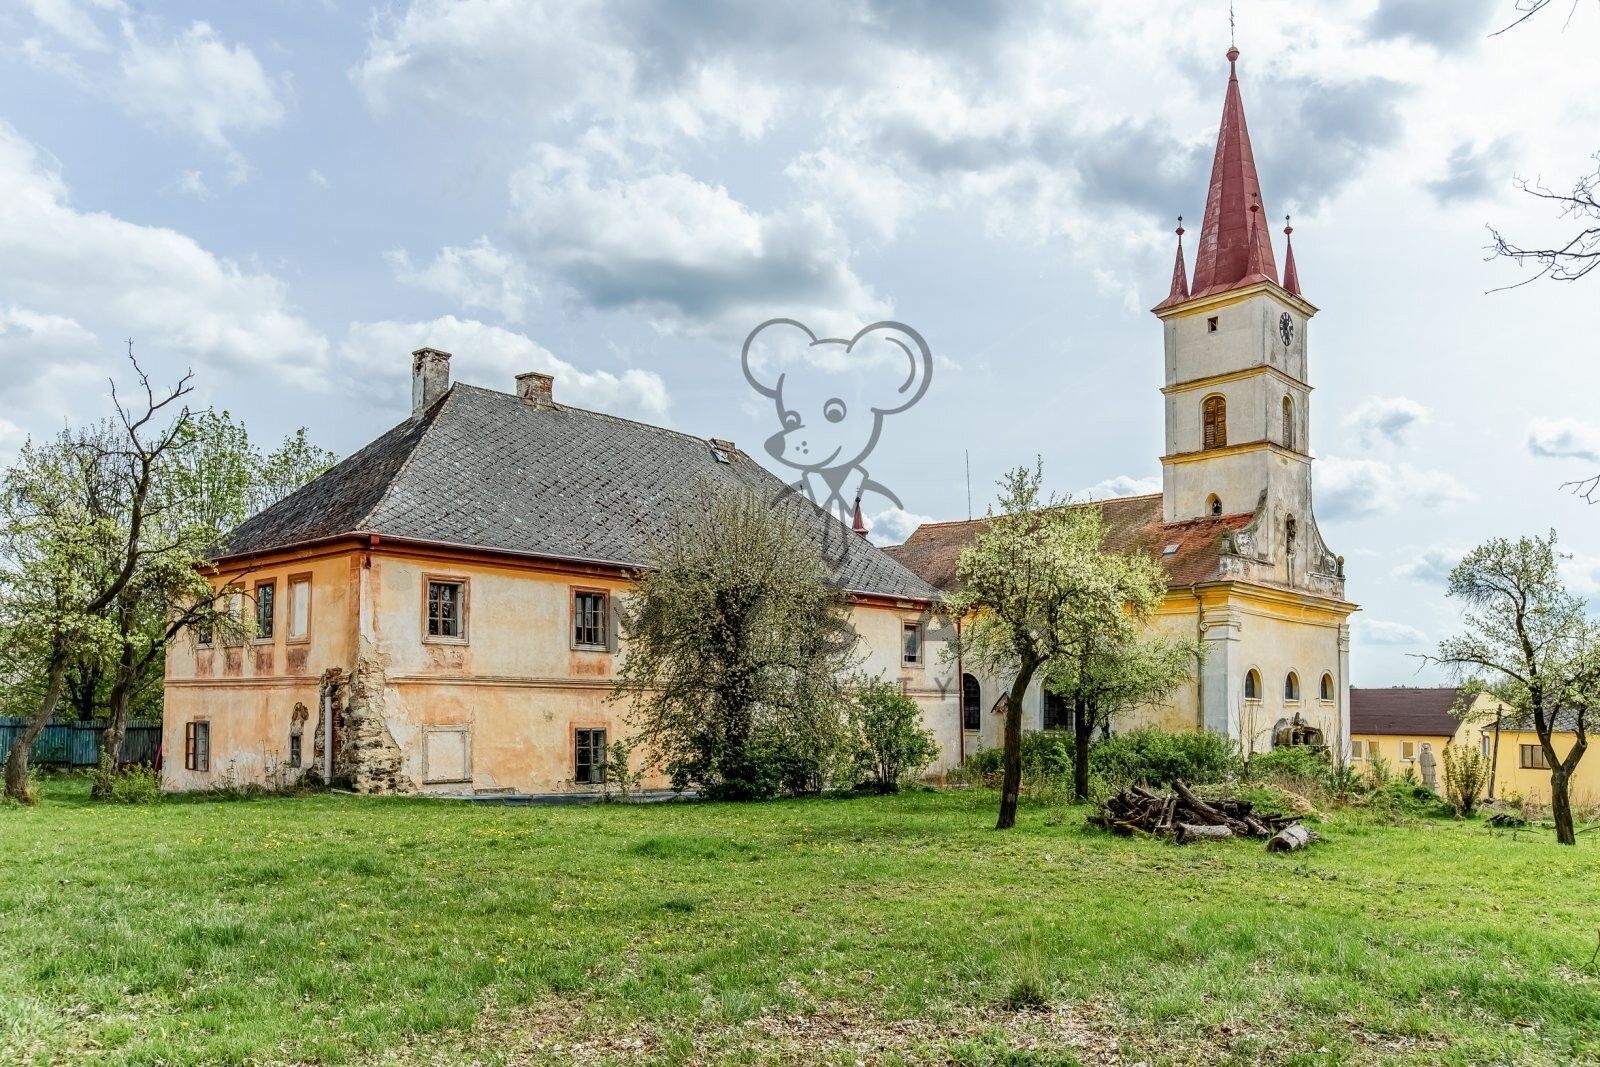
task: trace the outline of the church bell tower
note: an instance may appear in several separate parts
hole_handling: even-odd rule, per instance
[[[1331,578],[1342,588],[1342,565],[1323,545],[1313,517],[1309,441],[1311,388],[1307,368],[1307,325],[1318,310],[1301,293],[1289,225],[1285,224],[1284,268],[1281,282],[1245,117],[1237,72],[1238,48],[1229,48],[1230,72],[1191,283],[1185,270],[1182,221],[1169,295],[1152,310],[1164,325],[1165,450],[1162,457],[1164,522],[1173,523],[1227,516],[1253,515],[1253,521],[1229,534],[1231,550],[1262,565],[1259,576],[1293,586],[1328,586]]]

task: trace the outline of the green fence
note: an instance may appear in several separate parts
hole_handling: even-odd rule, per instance
[[[35,764],[80,767],[94,766],[97,762],[98,751],[106,724],[98,720],[64,722],[53,719],[44,729],[32,747],[29,761]],[[161,741],[161,726],[159,722],[136,721],[128,723],[119,756],[122,763],[154,763]],[[0,760],[7,758],[15,740],[25,729],[28,720],[18,717],[0,717]]]

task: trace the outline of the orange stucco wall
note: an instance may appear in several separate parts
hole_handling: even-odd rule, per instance
[[[180,640],[169,655],[166,728],[168,789],[206,788],[224,779],[271,782],[284,775],[294,706],[298,701],[311,710],[303,747],[305,764],[311,763],[320,677],[328,667],[350,669],[360,656],[382,665],[383,717],[401,757],[402,773],[419,792],[544,792],[591,789],[574,782],[574,730],[602,726],[611,740],[626,738],[625,706],[608,700],[621,653],[573,648],[571,606],[577,588],[623,595],[629,584],[613,572],[574,573],[562,567],[444,552],[420,552],[382,545],[375,548],[347,547],[317,560],[291,559],[256,567],[245,584],[273,576],[279,580],[279,632],[271,643],[207,651]],[[853,613],[866,673],[897,679],[918,702],[944,753],[940,767],[958,762],[957,701],[940,645],[930,642],[920,667],[901,664],[902,623],[918,619],[917,605],[857,605]],[[429,577],[463,580],[467,584],[466,639],[459,642],[425,638],[424,591]],[[299,649],[285,646],[286,578],[309,570],[313,576],[311,641]],[[184,723],[199,717],[211,722],[211,771],[204,774],[183,770]],[[427,755],[448,731],[465,735],[470,772],[441,774]]]

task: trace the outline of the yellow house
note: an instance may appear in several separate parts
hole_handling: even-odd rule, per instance
[[[1491,764],[1493,784],[1487,797],[1548,804],[1550,796],[1549,768],[1532,723],[1520,723],[1490,694],[1479,694],[1467,710],[1456,710],[1460,691],[1454,687],[1424,688],[1351,688],[1351,755],[1356,769],[1371,768],[1374,760],[1383,759],[1396,774],[1415,767],[1421,777],[1422,748],[1427,744],[1435,757],[1437,786],[1443,791],[1443,752],[1446,745],[1461,745],[1477,749]],[[1569,785],[1572,803],[1579,809],[1600,807],[1600,758],[1586,754]],[[1576,742],[1574,713],[1565,712],[1557,720],[1553,745],[1563,759]]]
[[[1263,751],[1295,726],[1310,727],[1335,751],[1343,751],[1348,732],[1349,617],[1357,608],[1345,596],[1345,561],[1326,545],[1314,515],[1309,337],[1317,308],[1304,296],[1287,231],[1280,272],[1256,169],[1236,70],[1237,50],[1229,50],[1230,70],[1191,284],[1184,255],[1182,226],[1168,294],[1151,310],[1161,323],[1163,384],[1160,397],[1165,429],[1161,493],[1083,504],[1101,511],[1108,549],[1144,552],[1162,564],[1168,591],[1150,627],[1157,633],[1199,640],[1206,652],[1192,679],[1155,706],[1124,716],[1117,728],[1150,725],[1173,731],[1207,729],[1226,735],[1250,751]],[[960,552],[984,527],[985,519],[924,524],[892,554],[936,588],[951,588]],[[1000,743],[999,717],[987,713],[1012,680],[962,671],[964,746],[970,752]],[[1024,724],[1029,729],[1069,729],[1071,712],[1036,682],[1024,697]],[[1062,412],[1080,412],[1086,399],[1065,397]]]
[[[543,793],[596,790],[607,743],[626,737],[625,707],[607,700],[625,647],[617,628],[618,607],[668,514],[716,489],[750,489],[780,500],[785,486],[728,441],[705,439],[556,403],[550,375],[521,374],[515,395],[449,382],[449,354],[425,348],[413,354],[413,412],[406,420],[308,485],[244,524],[226,543],[217,584],[256,618],[255,639],[232,645],[204,632],[172,645],[166,665],[164,786],[172,791],[205,788],[224,782],[291,783],[309,772],[364,792]],[[819,539],[848,549],[835,574],[850,598],[865,672],[897,680],[920,705],[951,765],[959,750],[955,696],[938,638],[924,623],[936,591],[824,512],[787,497]]]

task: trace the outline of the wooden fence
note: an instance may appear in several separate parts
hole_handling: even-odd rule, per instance
[[[78,767],[96,766],[99,747],[106,724],[98,720],[65,722],[52,720],[43,730],[30,751],[30,760],[33,764]],[[134,721],[128,723],[120,754],[121,763],[154,763],[161,744],[161,722]],[[0,762],[8,756],[15,740],[24,730],[27,720],[19,717],[0,717]]]

